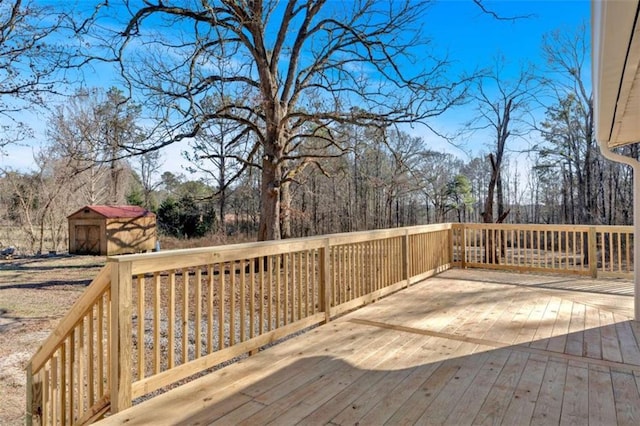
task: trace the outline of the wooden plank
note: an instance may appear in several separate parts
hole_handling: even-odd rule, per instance
[[[248,402],[238,407],[234,410],[227,413],[223,416],[219,418],[212,422],[210,418],[209,420],[208,426],[224,426],[235,425],[256,413],[264,408],[264,405],[259,403],[252,400],[249,400]]]
[[[445,419],[444,423],[451,425],[471,424],[473,420],[477,415],[484,401],[497,379],[501,371],[504,367],[509,357],[510,352],[505,350],[496,350],[491,352],[474,379],[459,400],[455,401],[458,408],[450,412],[449,416]]]
[[[640,396],[634,377],[631,373],[621,372],[613,370],[611,373],[617,419],[618,425],[636,425],[640,424]]]
[[[513,351],[510,356],[495,382],[474,420],[472,424],[495,424],[501,422],[515,391],[516,387],[528,360],[529,356],[528,354]]]
[[[599,312],[601,323],[602,324],[599,330],[601,336],[602,352],[602,359],[617,362],[622,362],[622,355],[614,321],[613,313],[602,310],[601,309]]]
[[[638,342],[637,342],[629,321],[618,321],[620,319],[615,313],[613,318],[617,320],[615,327],[620,345],[623,362],[627,364],[640,365],[640,350]]]
[[[584,336],[583,332],[585,325],[585,305],[578,303],[574,303],[572,309],[569,327],[569,333],[567,336],[567,340],[565,349],[565,353],[578,356],[583,356],[583,350]]]
[[[585,306],[585,330],[583,334],[583,355],[589,358],[602,359],[602,341],[600,331],[600,310],[590,306]]]
[[[566,377],[560,422],[561,425],[583,425],[588,424],[589,418],[589,403],[588,380],[588,365],[584,363],[569,362],[567,369]]]
[[[460,367],[453,379],[447,383],[428,406],[424,406],[425,409],[422,415],[417,419],[417,423],[422,424],[426,423],[441,424],[447,419],[452,412],[467,408],[458,404],[459,400],[474,380],[481,369],[481,367],[490,356],[490,352],[481,352],[481,353],[460,358],[458,361]],[[468,344],[469,352],[473,352],[473,346]]]
[[[571,301],[563,299],[560,306],[553,328],[552,337],[548,339],[548,344],[546,349],[550,351],[563,353],[565,349],[567,338],[567,334],[569,330],[570,321],[573,303]]]
[[[331,422],[335,424],[355,424],[376,405],[388,398],[391,390],[397,387],[418,367],[406,368],[399,368],[403,365],[421,365],[421,347],[429,343],[430,337],[414,336],[408,345],[406,351],[402,351],[401,364],[394,367],[390,367],[379,376],[374,371],[367,374],[364,380],[355,383],[361,384],[365,381],[370,386],[360,391],[351,387],[345,389],[341,397],[336,397],[318,408],[310,415],[299,423],[303,425],[324,424]],[[396,362],[393,358],[390,362]]]
[[[589,366],[588,378],[589,398],[589,424],[600,425],[613,424],[616,420],[616,413],[613,389],[613,385],[609,368],[605,368]]]
[[[409,423],[415,423],[420,417],[425,410],[436,398],[447,383],[457,375],[461,367],[459,363],[450,360],[446,360],[439,365],[432,374],[429,375],[427,379],[422,382],[417,390],[413,392],[393,414],[388,421],[390,424]]]
[[[548,358],[530,356],[521,375],[511,400],[502,419],[502,424],[527,424],[531,422],[541,386]]]
[[[286,394],[270,391],[267,399],[272,402],[266,407],[252,416],[239,423],[239,425],[252,425],[257,423],[266,423],[277,420],[283,424],[295,424],[312,412],[314,406],[322,405],[334,395],[340,392],[360,377],[365,374],[365,370],[353,367],[350,363],[339,360],[327,359],[330,364],[329,369],[323,374],[304,374],[303,379],[307,381],[302,386],[285,389]],[[386,345],[374,344],[385,339],[374,339],[371,350],[358,355],[368,358],[375,358],[386,350]],[[259,398],[253,398],[257,401],[264,402]]]
[[[562,408],[562,397],[565,387],[565,379],[567,372],[568,362],[563,360],[552,358],[548,361],[531,421],[531,426],[545,426],[551,424],[559,424]]]

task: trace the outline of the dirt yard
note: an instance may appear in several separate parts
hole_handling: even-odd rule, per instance
[[[25,409],[25,374],[24,369],[29,359],[105,263],[105,257],[79,256],[57,256],[48,258],[29,258],[6,260],[0,260],[0,425],[23,425]]]

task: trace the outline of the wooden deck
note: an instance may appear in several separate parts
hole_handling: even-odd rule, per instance
[[[639,425],[640,419],[640,324],[630,320],[634,298],[627,296],[632,284],[628,280],[598,281],[471,270],[450,270],[299,336],[103,420],[102,424],[246,424],[368,425],[373,424],[568,424]]]

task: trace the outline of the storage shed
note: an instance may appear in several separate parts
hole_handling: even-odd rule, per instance
[[[156,242],[156,219],[155,214],[141,207],[128,205],[122,206],[88,205],[68,216],[69,236],[69,253],[76,254],[111,255],[149,251],[154,249]]]

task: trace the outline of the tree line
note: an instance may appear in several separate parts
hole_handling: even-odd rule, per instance
[[[17,141],[16,130],[26,126],[15,113],[40,105],[47,108],[46,140],[34,159],[34,169],[27,172],[5,168],[0,177],[0,213],[3,225],[0,243],[11,244],[8,228],[21,227],[30,250],[60,249],[66,242],[66,215],[85,204],[139,204],[157,213],[163,234],[192,239],[213,232],[263,240],[448,221],[627,224],[631,222],[631,171],[603,159],[597,150],[593,130],[593,101],[586,64],[590,52],[586,25],[571,31],[554,31],[540,40],[545,64],[523,65],[517,75],[505,71],[510,61],[498,55],[492,65],[469,73],[453,73],[450,61],[430,49],[430,41],[421,30],[422,18],[429,13],[427,2],[356,0],[340,5],[322,0],[274,2],[148,2],[143,6],[133,1],[99,3],[77,13],[17,0],[0,4],[4,21],[0,46],[0,114],[11,119],[2,139],[6,150]],[[84,69],[111,64],[122,85],[103,90],[77,83]],[[410,135],[408,125],[421,125],[472,152],[465,157],[432,150],[429,138]],[[161,173],[163,147],[178,143],[189,165],[184,174]],[[435,118],[462,106],[468,118],[456,135],[441,135],[433,125]],[[50,105],[45,97],[65,87],[76,88],[60,104]],[[473,2],[492,19],[497,15],[479,2]],[[619,149],[637,159],[636,146]],[[27,33],[41,34],[33,42],[25,43]],[[480,141],[482,148],[468,146],[468,141]],[[164,23],[174,31],[161,32]],[[57,18],[41,20],[46,13]]]

